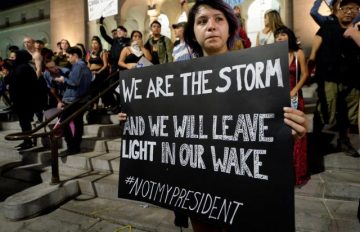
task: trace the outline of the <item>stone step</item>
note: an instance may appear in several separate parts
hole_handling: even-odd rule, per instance
[[[349,156],[348,156],[341,152],[337,153],[334,153],[324,156],[324,165],[327,170],[329,169],[346,170],[351,170],[360,171],[360,158],[356,158]]]
[[[20,160],[16,160],[12,159],[12,160],[1,159],[0,162],[0,176],[7,171],[19,166],[22,165],[23,162]]]
[[[18,220],[26,218],[35,216],[44,211],[59,205],[69,199],[76,197],[80,193],[79,191],[77,182],[73,181],[68,181],[62,184],[54,185],[50,185],[47,183],[42,183],[26,189],[22,191],[12,195],[3,202],[1,206],[2,212],[5,217],[11,220]]]
[[[121,140],[121,138],[116,138],[118,139],[108,140],[107,143],[107,147],[109,152],[120,152]]]
[[[92,171],[75,168],[74,168],[63,166],[59,166],[59,177],[61,182],[65,182],[71,180],[80,178],[85,176]],[[52,171],[51,167],[47,167],[42,170],[44,170],[41,174],[41,178],[44,184],[45,183],[50,183],[52,178]]]
[[[141,202],[122,199],[110,200],[112,199],[95,198],[84,195],[80,195],[75,199],[68,202],[59,208],[72,212],[75,212],[82,215],[89,215],[87,216],[98,218],[104,221],[108,221],[120,224],[112,230],[105,230],[107,231],[135,231],[141,232],[145,231],[150,232],[179,232],[180,228],[175,226],[173,222],[174,220],[174,215],[173,211],[158,207],[154,205],[148,204]],[[132,229],[121,227],[121,230],[119,225],[130,225]],[[193,232],[191,228],[181,230],[185,232]],[[100,229],[98,231],[105,231]]]
[[[83,138],[81,144],[81,150],[91,151],[98,152],[102,152],[104,153],[109,151],[108,147],[107,146],[107,141],[110,140],[105,138],[101,138],[90,136],[83,136]],[[64,145],[66,148],[66,143],[64,142],[65,145]]]
[[[58,160],[59,166],[82,169],[83,170],[89,170],[89,171],[93,169],[92,159],[96,157],[104,155],[104,153],[102,152],[92,152],[94,151],[87,152],[85,151],[74,155],[59,157]],[[60,150],[59,152],[60,154],[66,151],[64,150]]]
[[[93,170],[100,171],[102,171],[114,173],[119,173],[120,157],[120,156],[119,152],[113,152],[92,158],[91,161],[92,166]]]
[[[89,135],[94,137],[105,138],[109,138],[120,137],[121,132],[119,124],[110,124],[104,125],[98,124],[95,124],[91,125],[85,125],[84,128],[84,135]]]
[[[36,164],[31,164],[18,166],[14,168],[3,173],[2,176],[11,179],[23,181],[23,182],[36,183],[38,184],[42,182],[41,175],[41,174],[46,166],[46,165],[39,163],[34,163]]]
[[[91,171],[85,176],[81,178],[77,179],[79,186],[80,192],[83,194],[90,195],[88,196],[98,197],[99,192],[98,194],[97,187],[95,186],[95,182],[99,181],[99,180],[104,178],[107,176],[111,175],[111,173],[102,172],[96,171]]]
[[[314,197],[322,199],[332,199],[349,200],[354,201],[359,199],[360,193],[360,171],[347,171],[331,170],[327,170],[318,174],[312,175],[308,183],[300,188],[295,188],[295,194],[301,196]]]
[[[1,130],[5,131],[12,130],[16,131],[21,132],[21,128],[18,121],[12,121],[10,122],[1,122],[0,125],[0,130]]]
[[[94,182],[94,188],[96,189],[97,195],[97,196],[101,198],[112,199],[117,199],[118,197],[118,188],[119,174],[110,174],[100,179],[99,180]]]
[[[13,147],[20,143],[12,144],[14,145],[10,147],[8,146],[3,146],[3,143],[0,143],[0,154],[1,160],[13,160],[17,161],[18,160],[22,160],[22,155]]]
[[[87,173],[87,175],[77,179],[79,184],[80,190],[83,193],[89,195],[107,199],[117,199],[118,193],[118,184],[119,174],[115,174],[107,172],[93,171]]]
[[[301,232],[327,232],[332,231],[355,232],[360,231],[360,225],[356,216],[357,212],[358,205],[358,201],[351,201],[328,199],[324,199],[301,196],[296,195],[295,200],[295,211],[296,227],[296,231]]]

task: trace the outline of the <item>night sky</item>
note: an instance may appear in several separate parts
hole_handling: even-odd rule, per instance
[[[1,0],[0,3],[0,11],[3,10],[13,7],[23,4],[30,3],[35,1],[37,0]]]

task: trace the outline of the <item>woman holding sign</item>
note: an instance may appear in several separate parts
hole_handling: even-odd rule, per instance
[[[194,52],[200,56],[209,56],[222,54],[230,51],[234,42],[236,33],[238,27],[236,18],[230,6],[221,0],[198,0],[189,12],[188,20],[188,24],[184,32],[185,42],[192,48]],[[285,107],[284,110],[284,120],[285,124],[291,127],[293,136],[301,139],[306,133],[306,119],[304,113],[296,109]],[[195,232],[224,232],[228,230],[221,225],[213,225],[207,224],[195,218],[191,217],[192,226]],[[121,121],[126,120],[126,114],[121,112],[118,116]]]
[[[219,55],[229,51],[232,47],[235,38],[237,26],[237,20],[231,8],[225,3],[221,1],[201,0],[203,1],[197,1],[189,13],[188,20],[188,26],[185,30],[184,34],[185,40],[193,49],[198,54],[201,56]],[[285,107],[284,110],[284,122],[292,128],[292,132],[295,137],[302,138],[306,133],[306,119],[304,113],[296,109]],[[226,231],[224,228],[211,225],[201,222],[194,218],[190,218],[195,232],[205,232],[218,231],[216,232]]]

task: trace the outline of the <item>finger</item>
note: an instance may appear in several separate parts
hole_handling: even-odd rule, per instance
[[[284,120],[285,124],[291,127],[292,129],[292,135],[296,138],[301,138],[305,135],[307,130],[306,131],[306,127],[300,124],[298,124],[293,121],[286,118]]]
[[[302,111],[288,107],[285,107],[284,110],[284,120],[285,124],[291,127],[293,131],[292,134],[295,135],[300,138],[304,136],[306,134],[308,126],[306,125],[308,124],[306,116]]]

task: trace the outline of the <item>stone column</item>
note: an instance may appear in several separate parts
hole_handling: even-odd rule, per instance
[[[73,46],[77,43],[81,43],[85,44],[87,36],[86,37],[87,31],[86,27],[88,19],[87,8],[86,0],[51,0],[50,3],[51,39],[52,50],[55,50],[57,42],[64,38],[70,41],[71,46]]]

